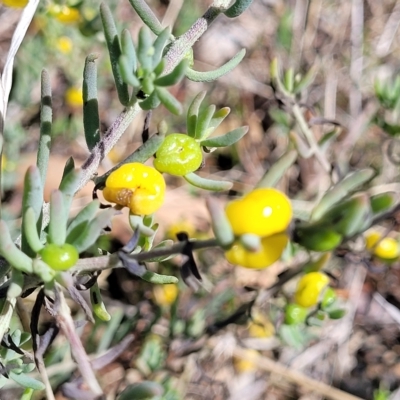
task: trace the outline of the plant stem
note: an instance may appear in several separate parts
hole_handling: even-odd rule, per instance
[[[77,262],[76,266],[69,271],[71,272],[84,272],[99,271],[111,268],[121,268],[122,264],[116,254],[109,256],[104,256],[81,259]],[[131,258],[137,260],[138,262],[142,262],[156,258],[161,257],[180,254],[184,248],[186,244],[185,242],[179,242],[168,248],[164,248],[149,250],[151,251],[130,255]],[[202,241],[192,241],[193,250],[196,250],[208,248],[219,247],[219,243],[215,238]]]
[[[308,142],[309,145],[312,152],[316,157],[325,171],[329,172],[331,169],[329,162],[321,151],[315,139],[313,134],[304,118],[304,117],[300,109],[299,105],[295,103],[292,107],[292,112],[300,128]]]
[[[58,315],[56,317],[57,322],[70,344],[71,351],[74,358],[83,378],[92,392],[96,397],[104,394],[96,378],[88,356],[85,351],[81,341],[76,332],[73,320],[72,319],[70,309],[66,302],[64,295],[60,287],[56,288],[57,294],[59,301]]]

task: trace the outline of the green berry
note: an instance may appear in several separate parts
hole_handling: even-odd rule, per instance
[[[167,136],[156,153],[156,157],[154,161],[154,166],[158,171],[168,173],[172,175],[183,176],[195,171],[200,167],[203,158],[200,144],[193,138],[185,134],[174,133]]]
[[[302,323],[304,323],[307,317],[308,313],[308,312],[307,308],[306,308],[294,303],[288,303],[285,309],[285,323],[289,325],[294,325]]]
[[[67,243],[60,246],[53,244],[47,244],[44,248],[40,253],[43,261],[47,264],[53,269],[59,271],[63,271],[67,270],[76,264],[79,258],[79,255],[75,247]]]
[[[330,287],[329,287],[325,290],[321,303],[321,309],[325,310],[331,306],[335,301],[337,296],[336,297],[336,293],[334,289]]]

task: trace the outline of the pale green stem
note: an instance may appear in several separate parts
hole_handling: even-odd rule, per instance
[[[305,119],[302,113],[298,104],[294,104],[292,107],[292,111],[295,118],[302,132],[307,140],[311,150],[326,172],[328,172],[331,170],[331,166],[325,156],[321,151],[316,140]]]

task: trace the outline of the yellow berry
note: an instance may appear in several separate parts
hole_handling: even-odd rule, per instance
[[[21,8],[25,7],[28,3],[28,0],[3,0],[2,2],[5,6],[15,8]]]
[[[73,43],[71,39],[69,37],[65,36],[61,36],[61,37],[57,39],[56,44],[57,49],[62,53],[67,54],[71,53],[73,47]]]
[[[254,252],[247,250],[240,242],[236,242],[229,250],[225,252],[225,256],[230,263],[253,269],[262,269],[271,265],[279,259],[288,242],[288,237],[286,233],[279,233],[274,235],[262,238],[260,248],[258,251]]]
[[[174,223],[169,226],[166,235],[168,239],[176,240],[177,238],[177,234],[181,232],[185,232],[187,233],[189,237],[193,237],[196,233],[196,229],[194,225],[190,221],[186,220],[182,220]]]
[[[119,168],[111,173],[107,178],[103,192],[104,197],[107,201],[112,202],[124,207],[128,207],[132,214],[141,215],[148,215],[153,213],[164,203],[165,187],[165,182],[163,177],[158,171],[151,167],[138,163],[129,163],[123,165]]]
[[[175,284],[166,284],[162,285],[154,285],[153,290],[153,296],[155,303],[159,305],[160,306],[168,306],[172,304],[173,304],[177,297],[179,292],[178,286]]]
[[[319,302],[321,294],[329,283],[329,277],[325,274],[321,272],[312,272],[303,276],[298,283],[297,288],[295,294],[295,302],[299,305],[303,307],[310,307],[315,305]]]
[[[246,358],[236,357],[234,357],[234,361],[233,359],[235,369],[239,373],[243,373],[256,371],[258,367],[256,362],[255,361],[259,355],[259,351],[252,349],[245,349],[245,352]],[[251,360],[254,359],[254,361]]]
[[[232,201],[226,206],[226,214],[235,235],[252,234],[258,235],[263,237],[272,235],[286,230],[292,218],[292,209],[290,201],[284,193],[272,188],[260,188],[252,191],[240,199]]]
[[[59,6],[61,5],[50,5],[49,10],[50,14],[54,16],[55,19],[64,24],[72,24],[80,21],[81,18],[79,10],[65,5]]]
[[[374,255],[385,261],[393,261],[398,258],[400,254],[400,250],[399,243],[395,239],[390,237],[386,237],[382,238],[382,235],[378,232],[372,232],[366,235],[366,249],[371,250]]]
[[[83,100],[82,89],[74,87],[68,88],[65,94],[65,98],[66,104],[72,107],[78,107],[83,105]]]

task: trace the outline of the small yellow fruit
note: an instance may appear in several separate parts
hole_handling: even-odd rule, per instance
[[[253,269],[262,269],[271,265],[279,259],[288,242],[288,235],[285,233],[280,233],[262,238],[260,249],[254,252],[247,250],[240,242],[236,242],[229,250],[225,252],[225,256],[230,263]]]
[[[273,188],[260,188],[252,191],[240,199],[232,201],[226,206],[226,214],[235,235],[254,234],[262,237],[272,235],[286,230],[292,218],[292,209],[290,201],[285,194]]]
[[[108,201],[130,209],[131,213],[137,215],[148,215],[154,213],[164,203],[165,189],[166,185],[163,176],[154,168],[138,163],[127,163],[114,171],[108,176],[103,193],[104,198]]]
[[[5,6],[15,8],[23,8],[28,4],[28,0],[3,0],[2,2]]]
[[[57,49],[62,53],[64,54],[68,54],[71,53],[73,47],[73,43],[71,39],[69,37],[65,36],[61,36],[61,37],[57,39],[56,44]]]
[[[378,232],[372,232],[366,235],[366,248],[371,251],[374,255],[378,257],[384,261],[394,261],[399,257],[400,253],[400,247],[398,242],[394,238],[388,237],[384,237]]]
[[[159,305],[160,306],[169,306],[174,303],[178,295],[179,291],[178,286],[175,284],[165,284],[163,285],[154,285],[153,290],[153,296],[155,303]]]
[[[65,100],[67,105],[71,107],[79,107],[83,105],[83,98],[82,89],[74,87],[70,87],[72,88],[68,88],[65,94]]]
[[[321,272],[311,272],[303,276],[298,283],[297,288],[295,294],[295,302],[299,305],[303,307],[310,307],[315,305],[319,302],[321,294],[329,283],[329,277],[325,274]]]

